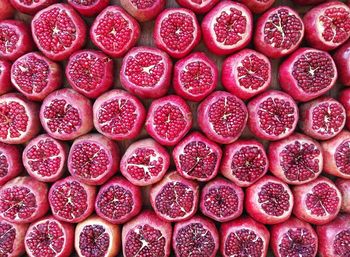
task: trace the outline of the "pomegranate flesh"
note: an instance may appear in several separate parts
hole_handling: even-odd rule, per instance
[[[21,148],[17,147],[19,146],[2,143],[0,141],[0,187],[8,181],[16,177],[21,173],[22,169],[21,150]]]
[[[76,10],[82,15],[87,16],[94,16],[100,13],[103,9],[107,7],[110,1],[111,0],[90,0],[86,1],[74,0],[68,0],[68,3]]]
[[[7,257],[16,257],[21,256],[25,253],[24,240],[25,234],[27,230],[28,226],[28,224],[18,224],[6,221],[7,220],[0,219],[0,236],[1,234],[0,243],[0,251],[2,256]]]
[[[176,0],[176,1],[179,5],[183,7],[191,10],[197,14],[203,14],[211,10],[219,1],[220,0]]]
[[[240,0],[238,1],[244,4],[255,14],[259,14],[264,12],[270,8],[275,2],[275,0]]]
[[[18,11],[26,14],[33,15],[39,11],[49,6],[58,2],[58,0],[38,0],[32,1],[34,0],[29,1],[17,0],[9,0],[13,7]]]
[[[340,192],[341,192],[342,198],[341,212],[350,213],[350,180],[342,179],[338,178],[335,183]]]
[[[337,66],[339,73],[339,80],[343,85],[350,86],[350,41],[341,46],[339,49],[338,48],[333,56],[333,58]]]
[[[132,16],[136,19],[141,22],[144,22],[152,20],[164,9],[166,2],[166,0],[121,0],[120,3],[123,8]]]
[[[346,89],[346,90],[341,91],[339,96],[339,100],[340,102],[344,107],[346,111],[346,118],[347,116],[346,122],[346,126],[350,131],[350,89]]]
[[[12,89],[11,80],[10,82],[11,72],[11,63],[5,60],[0,60],[0,95],[2,95],[11,91]]]

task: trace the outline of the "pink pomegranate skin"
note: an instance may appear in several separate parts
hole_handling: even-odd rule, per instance
[[[275,257],[294,256],[302,256],[315,257],[317,253],[318,245],[318,237],[315,231],[309,223],[300,220],[294,217],[292,217],[283,223],[278,224],[271,226],[271,240],[270,242],[273,253]]]
[[[229,144],[237,140],[242,133],[246,125],[248,118],[248,112],[244,102],[234,95],[224,91],[215,91],[202,101],[199,105],[197,111],[197,116],[198,124],[203,133],[211,140],[221,144]]]
[[[201,192],[200,203],[200,209],[203,214],[207,217],[219,222],[226,222],[237,218],[242,215],[244,202],[244,193],[241,187],[236,185],[230,181],[220,177],[208,182],[203,188]]]
[[[333,56],[333,58],[336,64],[337,68],[339,72],[339,82],[346,86],[350,86],[350,41],[348,41],[338,49],[336,51]]]
[[[120,3],[123,8],[132,16],[136,19],[141,22],[144,22],[149,21],[155,19],[160,12],[164,9],[166,2],[165,0],[157,0],[147,1],[143,0],[139,1],[131,0],[121,0]]]
[[[168,53],[172,57],[178,59],[182,58],[188,55],[193,49],[200,42],[201,36],[201,32],[200,27],[195,14],[190,10],[183,8],[167,8],[158,15],[155,24],[153,32],[153,39],[156,47]],[[179,33],[177,27],[181,28]]]
[[[327,173],[334,176],[346,179],[350,179],[350,164],[349,160],[350,156],[350,132],[345,130],[344,130],[335,137],[329,140],[322,142],[321,145],[323,150],[324,160],[324,165],[323,170]]]
[[[350,180],[349,180],[338,178],[335,182],[336,185],[340,192],[341,192],[342,198],[341,212],[348,213],[350,213]]]
[[[299,106],[300,117],[299,122],[299,126],[304,133],[309,136],[315,139],[320,140],[327,140],[332,138],[338,134],[342,131],[345,125],[346,119],[346,111],[344,107],[341,103],[334,99],[330,97],[322,97],[311,101],[307,102]]]
[[[11,4],[9,0],[1,0],[0,3],[0,20],[3,20],[8,19],[12,17],[15,11],[15,10]]]
[[[199,1],[193,0],[176,0],[176,1],[179,5],[183,7],[191,10],[195,13],[198,14],[202,14],[206,13],[212,9],[219,1],[220,0],[203,0]]]
[[[240,0],[240,2],[244,4],[255,14],[259,14],[264,12],[267,10],[274,4],[275,0]]]
[[[142,98],[158,98],[166,95],[169,89],[172,70],[173,67],[172,62],[168,54],[161,50],[151,47],[140,46],[132,48],[124,57],[120,71],[120,80],[123,87],[128,91]]]
[[[107,92],[97,98],[93,106],[93,122],[97,131],[110,139],[119,141],[128,139],[132,139],[138,136],[140,133],[144,124],[146,115],[146,110],[142,103],[138,98],[123,90],[115,89]]]
[[[302,41],[304,36],[304,24],[299,14],[289,7],[285,6],[279,6],[279,7],[269,9],[263,15],[259,17],[255,25],[256,30],[254,36],[254,41],[255,49],[260,52],[271,58],[280,58],[288,55],[295,51],[298,48]],[[281,39],[287,37],[286,41]],[[283,24],[279,23],[282,19]]]
[[[153,255],[162,257],[166,257],[170,256],[172,229],[171,223],[166,222],[160,219],[153,211],[149,210],[145,210],[135,218],[128,222],[123,226],[122,233],[122,242],[123,256],[128,257],[132,257],[136,255],[143,256],[151,256]],[[150,247],[143,247],[143,243],[147,243]]]
[[[215,6],[210,12],[206,14],[201,24],[203,39],[206,46],[210,51],[217,55],[225,55],[234,53],[246,47],[250,43],[253,32],[253,18],[249,9],[244,5],[236,2],[224,0]]]
[[[55,139],[51,137],[47,134],[42,134],[37,137],[30,140],[23,151],[22,158],[24,166],[29,175],[39,181],[46,182],[54,182],[63,176],[66,170],[66,164],[68,153],[69,148],[67,144],[61,141]]]
[[[112,87],[114,81],[113,78],[113,60],[100,51],[90,50],[82,50],[74,53],[70,56],[65,72],[67,80],[74,90],[80,93],[89,98],[96,98],[105,92]]]
[[[89,99],[72,89],[65,88],[63,89],[57,90],[48,95],[44,100],[41,106],[40,113],[40,122],[47,133],[53,138],[61,140],[72,140],[89,132],[93,128],[92,115],[92,106]]]
[[[81,15],[90,17],[99,14],[103,9],[107,7],[110,1],[108,0],[102,0],[86,1],[68,0],[68,4],[69,4],[77,11],[81,14]]]
[[[12,65],[11,72],[11,81],[13,86],[21,93],[26,96],[29,100],[36,101],[42,101],[48,95],[55,90],[62,86],[62,74],[60,66],[56,63],[47,58],[38,52],[32,52],[22,56],[15,61]]]
[[[39,11],[49,6],[58,2],[57,0],[45,0],[31,1],[11,0],[10,1],[11,5],[18,11],[29,15],[33,15]]]
[[[123,156],[120,163],[120,170],[124,177],[128,179],[131,183],[137,186],[147,186],[159,182],[163,177],[167,171],[170,165],[170,156],[166,148],[161,145],[154,140],[150,138],[139,140],[133,143],[128,147]]]
[[[28,176],[24,176],[20,177],[17,177],[9,181],[1,187],[0,192],[0,217],[8,221],[20,224],[25,223],[30,223],[45,215],[49,209],[48,199],[47,198],[48,188],[47,184],[38,181]]]
[[[224,150],[220,168],[221,174],[234,183],[240,187],[246,187],[250,186],[266,174],[269,165],[269,161],[266,154],[264,147],[261,143],[253,139],[240,139],[233,143],[226,146]]]
[[[272,74],[271,63],[269,59],[264,55],[254,50],[248,49],[244,49],[232,55],[225,59],[222,66],[222,74],[221,79],[222,83],[226,90],[244,100],[247,100],[264,91],[271,85],[271,80]]]
[[[327,0],[291,0],[295,3],[299,5],[316,5],[324,2]]]
[[[305,37],[307,41],[310,46],[321,50],[328,51],[335,49],[349,39],[350,35],[350,8],[346,4],[339,1],[331,1],[318,5],[310,10],[305,14],[303,19],[305,26]]]
[[[329,179],[325,177],[320,177],[315,180],[306,184],[296,186],[292,188],[295,204],[293,210],[293,214],[298,218],[306,222],[317,225],[320,225],[328,223],[337,217],[341,207],[342,198],[341,193],[334,183]]]
[[[3,118],[0,122],[1,126],[0,138],[0,142],[11,144],[21,144],[26,142],[37,135],[41,128],[39,120],[39,106],[35,103],[28,100],[21,94],[17,93],[8,93],[0,96],[0,113]]]
[[[10,257],[15,257],[22,256],[25,252],[24,243],[24,239],[28,226],[28,224],[18,224],[7,221],[0,218],[0,233],[2,236],[0,244],[0,249],[2,249],[2,252],[3,256]]]
[[[214,223],[209,219],[199,216],[195,216],[188,220],[175,223],[172,239],[172,244],[174,252],[176,257],[183,257],[198,256],[202,255],[208,257],[215,257],[219,247],[219,235],[216,227]]]
[[[310,48],[300,48],[285,60],[279,67],[279,81],[281,88],[297,101],[306,102],[314,99],[326,93],[333,87],[337,80],[338,74],[335,64],[331,56],[327,52]]]
[[[0,141],[0,187],[6,183],[8,181],[19,175],[23,169],[22,165],[21,156],[21,148],[15,145],[8,144],[2,143]]]
[[[244,217],[241,217],[232,221],[228,222],[222,224],[220,230],[220,252],[223,257],[228,257],[236,255],[239,256],[243,256],[247,255],[254,256],[266,257],[268,250],[269,243],[270,239],[270,234],[267,228],[262,224],[256,221],[248,216]]]
[[[125,10],[118,6],[114,5],[105,8],[95,19],[93,23],[90,28],[90,38],[93,44],[108,55],[114,58],[119,58],[123,56],[126,52],[136,44],[139,38],[140,34],[140,26],[134,18],[129,15]],[[115,34],[107,33],[106,31],[115,31]]]
[[[2,95],[11,91],[13,88],[11,84],[10,78],[11,74],[11,63],[5,60],[0,60],[0,95]]]
[[[346,256],[349,251],[349,247],[348,240],[350,232],[350,214],[340,214],[336,219],[331,222],[327,224],[321,225],[316,227],[316,231],[318,235],[319,239],[319,257],[337,257]]]
[[[342,91],[341,91],[339,96],[339,100],[341,104],[343,104],[344,107],[346,111],[346,117],[347,115],[346,124],[347,129],[350,129],[350,89],[346,89]]]
[[[0,44],[1,48],[0,53],[0,58],[5,60],[14,61],[21,56],[26,53],[33,49],[33,41],[31,37],[29,28],[24,22],[16,20],[2,20],[0,23],[0,35],[1,39]],[[6,51],[3,50],[6,49]]]
[[[54,4],[38,12],[32,19],[31,26],[32,35],[35,43],[39,50],[47,57],[55,61],[60,61],[65,60],[73,53],[84,46],[86,37],[87,31],[86,25],[83,20],[75,10],[70,5],[58,3],[59,4]],[[55,26],[59,24],[59,29]],[[57,33],[52,33],[52,31],[57,31]]]

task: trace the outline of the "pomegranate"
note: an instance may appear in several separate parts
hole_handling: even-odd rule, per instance
[[[84,0],[85,1],[73,0],[68,0],[68,3],[76,10],[82,15],[87,16],[94,16],[100,13],[103,9],[107,7],[110,1],[108,0],[92,0],[88,1]]]
[[[41,105],[40,114],[40,120],[43,127],[47,133],[55,139],[64,140],[72,140],[80,136],[89,132],[93,128],[92,115],[92,107],[91,103],[87,98],[71,89],[65,88],[53,92],[46,97]]]
[[[42,256],[61,257],[70,256],[73,249],[74,233],[74,228],[72,224],[67,223],[60,221],[56,219],[52,216],[48,216],[43,218],[36,222],[31,224],[27,231],[24,239],[25,247],[27,253],[29,257],[38,257]]]
[[[0,187],[8,181],[12,179],[20,174],[22,170],[21,159],[21,150],[18,146],[2,143],[0,141]]]
[[[147,132],[151,136],[157,141],[163,145],[172,146],[178,143],[188,132],[191,129],[193,121],[192,114],[190,108],[184,100],[178,96],[174,95],[170,95],[158,99],[153,101],[150,106],[148,110],[145,127]]]
[[[346,115],[347,117],[346,122],[346,126],[349,130],[350,128],[350,89],[346,89],[346,90],[341,91],[339,96],[339,100],[340,102],[344,107],[346,111]]]
[[[101,187],[98,193],[95,203],[95,207],[97,215],[109,222],[115,224],[121,224],[127,222],[135,216],[140,212],[142,207],[141,190],[140,188],[134,185],[124,178],[122,177],[116,177],[111,179]]]
[[[191,10],[197,14],[203,14],[207,12],[213,8],[219,1],[220,0],[176,0],[176,1],[179,5],[183,7]]]
[[[28,227],[28,224],[18,224],[9,222],[5,220],[0,219],[0,232],[1,236],[0,241],[0,252],[2,256],[7,257],[14,257],[21,256],[23,255],[25,251],[24,244],[24,237]]]
[[[203,101],[199,104],[197,111],[197,118],[199,127],[208,138],[220,144],[229,144],[237,140],[242,133],[246,125],[248,117],[247,109],[243,101],[234,95],[224,91],[216,91],[211,94]]]
[[[131,94],[123,90],[115,89],[107,92],[100,96],[95,102],[93,106],[93,122],[96,129],[100,133],[113,140],[118,140],[133,139],[141,132],[146,116],[146,111],[143,105],[139,99]]]
[[[9,0],[12,5],[16,10],[26,14],[33,15],[39,11],[59,1],[56,0],[40,0],[32,1],[34,0],[29,1],[17,0]]]
[[[15,11],[15,10],[12,5],[11,6],[10,0],[1,0],[0,3],[0,20],[3,20],[8,19],[12,17]]]
[[[135,142],[130,145],[125,152],[121,160],[120,165],[120,170],[124,177],[125,177],[133,184],[139,186],[145,186],[150,185],[156,183],[162,179],[169,167],[170,163],[170,156],[166,148],[165,148],[154,140],[150,138],[146,138]]]
[[[272,73],[271,64],[270,60],[264,55],[253,50],[249,49],[245,49],[233,55],[232,55],[225,59],[222,66],[222,76],[221,78],[223,86],[230,92],[235,95],[244,100],[249,99],[258,94],[266,90],[271,84]]]
[[[293,193],[295,204],[293,210],[293,214],[300,219],[313,224],[319,225],[328,223],[335,218],[338,214],[340,210],[342,199],[341,193],[332,181],[324,177],[320,177],[315,180],[306,184],[295,186],[293,189]]]
[[[170,248],[171,244],[172,228],[171,224],[164,221],[157,217],[153,211],[145,210],[135,218],[124,225],[122,231],[122,241],[123,255],[124,257],[145,256],[149,256],[166,257],[170,256]]]
[[[236,2],[224,0],[214,7],[204,18],[201,24],[204,42],[207,48],[212,52],[218,55],[224,55],[233,53],[247,46],[251,40],[253,32],[253,18],[251,12],[246,6]]]
[[[265,257],[267,254],[270,237],[270,234],[266,227],[249,217],[241,217],[239,218],[221,225],[220,234],[221,241],[220,244],[220,251],[223,257],[240,256],[244,256]]]
[[[337,66],[339,73],[339,81],[343,84],[347,86],[350,86],[350,60],[349,62],[350,56],[350,41],[346,43],[337,50],[333,56],[333,58]]]
[[[342,197],[341,211],[346,213],[350,213],[350,180],[342,179],[338,178],[335,183],[337,187],[341,193]]]
[[[208,217],[216,221],[220,222],[224,222],[232,220],[237,218],[241,215],[243,211],[244,195],[243,189],[228,180],[221,178],[216,178],[205,185],[202,190],[200,200],[200,209],[203,214]]]
[[[310,48],[300,48],[285,60],[279,67],[279,81],[281,88],[296,100],[304,102],[317,98],[330,90],[334,85],[337,79],[337,71],[336,66],[331,56],[326,52]]]
[[[183,177],[200,181],[209,181],[217,175],[222,155],[222,151],[219,145],[205,137],[204,135],[198,132],[193,132],[190,134],[177,144],[173,150],[172,154],[177,170]]]
[[[45,215],[49,209],[49,205],[47,199],[48,188],[46,184],[38,181],[28,176],[21,177],[17,177],[9,181],[4,185],[0,189],[0,217],[8,221],[16,223],[28,223],[32,222]]]
[[[61,87],[62,81],[62,77],[61,70],[60,66],[56,63],[47,58],[38,52],[32,52],[22,56],[13,63],[11,70],[11,81],[15,88],[24,95],[30,100],[37,101],[41,101],[48,95],[53,91]]]
[[[281,6],[274,8],[272,8],[259,17],[255,26],[256,30],[254,36],[254,43],[256,50],[266,55],[271,58],[278,58],[286,56],[290,54],[296,50],[302,42],[304,35],[304,24],[298,13],[289,7],[285,6]]]
[[[274,4],[275,0],[239,0],[239,1],[247,6],[253,13],[258,14],[265,12],[267,10]]]
[[[78,256],[83,257],[91,256],[108,257],[117,256],[120,250],[121,239],[120,236],[120,228],[118,225],[112,224],[97,216],[92,216],[76,225],[75,234],[74,246]]]
[[[10,82],[11,70],[11,63],[5,60],[0,60],[0,95],[2,95],[11,91],[12,89],[11,80]]]
[[[68,170],[73,177],[86,184],[91,185],[102,185],[116,173],[119,167],[120,158],[118,145],[112,140],[98,133],[84,135],[76,139],[71,146],[68,158]]]
[[[66,59],[73,53],[84,46],[86,35],[86,25],[82,19],[70,5],[58,3],[60,4],[53,4],[37,13],[32,20],[31,27],[33,38],[39,50],[47,57],[55,61],[61,61]]]
[[[61,141],[55,139],[46,134],[43,134],[31,140],[26,146],[22,154],[23,164],[29,175],[37,180],[45,182],[54,182],[61,178],[66,170],[66,164],[68,152],[68,145]]]
[[[173,87],[176,94],[187,100],[197,102],[201,101],[213,91],[216,89],[218,82],[218,69],[215,63],[203,52],[198,52],[191,54],[177,62],[174,69],[173,82]]]
[[[299,5],[314,5],[325,2],[327,0],[291,0],[295,3]]]
[[[149,194],[151,204],[157,215],[162,219],[169,222],[175,222],[188,219],[192,217],[196,212],[198,207],[199,197],[199,185],[191,180],[186,179],[181,176],[175,171],[169,173],[159,182],[151,187]]]
[[[0,109],[1,117],[0,121],[1,127],[0,138],[0,142],[11,144],[21,144],[29,140],[38,134],[39,130],[41,129],[39,119],[39,107],[37,104],[27,100],[23,95],[16,93],[8,93],[0,96]]]
[[[132,17],[119,6],[113,5],[106,8],[97,16],[90,28],[90,38],[94,45],[110,56],[116,58],[122,57],[128,50],[136,44],[140,35],[140,27],[136,20]]]
[[[318,142],[302,134],[294,133],[294,134],[284,139],[270,143],[268,150],[269,166],[269,170],[277,177],[288,184],[295,185],[299,185],[307,183],[316,179],[321,174],[323,167],[323,154],[321,146]]]
[[[297,105],[291,96],[283,92],[275,90],[269,90],[252,99],[247,106],[249,114],[248,126],[252,133],[261,139],[273,141],[285,138],[292,134],[296,128],[299,117],[298,109]]]
[[[293,217],[286,221],[286,222],[274,225],[271,228],[271,247],[275,257],[295,256],[304,257],[315,257],[317,253],[318,245],[318,237],[316,233],[310,224],[302,221]]]
[[[172,239],[172,243],[174,252],[176,257],[187,257],[196,256],[211,257],[215,257],[219,247],[219,237],[217,229],[212,221],[206,218],[198,216],[193,216],[190,220],[184,221],[179,222],[175,224]]]
[[[261,143],[253,139],[240,139],[233,143],[226,146],[224,151],[223,158],[221,162],[220,170],[222,175],[233,182],[240,187],[247,187],[252,185],[258,180],[265,175],[268,169],[269,163],[264,147]]]
[[[294,203],[292,192],[287,184],[276,178],[272,176],[265,176],[259,180],[255,183],[246,189],[245,202],[245,208],[248,214],[253,218],[259,222],[266,224],[276,224],[284,222],[289,219],[290,215],[291,215]]]
[[[322,142],[321,145],[323,150],[324,160],[324,166],[323,170],[327,173],[332,175],[346,179],[350,179],[350,132],[344,130],[335,137],[329,140]]]
[[[327,140],[334,137],[341,132],[345,125],[346,117],[346,111],[343,105],[336,100],[330,97],[322,97],[303,104],[299,107],[300,113],[299,126],[303,132],[307,135],[319,140]]]
[[[70,176],[55,182],[51,187],[49,193],[48,199],[50,204],[51,211],[54,217],[62,221],[72,223],[76,223],[80,222],[84,220],[91,215],[94,210],[94,205],[96,193],[96,190],[94,186],[87,185],[82,183],[74,178]]]
[[[125,10],[131,15],[139,21],[144,22],[152,20],[164,9],[166,2],[165,0],[121,0],[120,3]]]
[[[78,92],[84,95],[89,98],[96,98],[109,89],[113,84],[113,60],[101,52],[93,50],[82,50],[76,52],[70,56],[69,61],[66,67],[65,73],[68,81],[71,86]]]
[[[168,91],[170,84],[171,75],[173,66],[170,57],[164,52],[158,49],[154,48],[141,46],[132,48],[126,55],[123,60],[122,66],[120,72],[120,78],[122,86],[131,93],[143,98],[158,98],[164,96]]]
[[[326,3],[318,5],[307,12],[304,17],[305,31],[305,37],[310,46],[322,50],[329,51],[334,49],[341,45],[350,38],[350,8],[346,4],[339,1],[331,1]]]
[[[155,44],[158,48],[163,50],[167,52],[171,57],[179,59],[184,57],[188,55],[199,42],[201,37],[201,33],[199,25],[195,14],[190,10],[183,8],[168,8],[159,14],[156,20],[153,33],[153,37]]]
[[[343,215],[339,215],[336,219],[329,223],[319,226],[317,226],[316,231],[318,235],[320,244],[319,245],[319,257],[338,257],[347,256],[349,252],[349,245],[350,229],[350,214]]]

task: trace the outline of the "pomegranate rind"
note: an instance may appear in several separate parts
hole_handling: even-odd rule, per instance
[[[11,5],[18,11],[19,11],[26,14],[33,15],[37,12],[53,4],[57,3],[57,0],[48,0],[30,1],[11,0],[10,1]]]
[[[69,4],[82,15],[90,17],[91,16],[95,16],[95,15],[100,13],[103,9],[107,7],[110,1],[111,0],[99,0],[93,1],[89,4],[86,5],[84,4],[88,2],[83,2],[71,0],[68,0],[68,4]],[[78,3],[80,2],[81,4]]]
[[[183,7],[191,10],[195,13],[198,14],[202,14],[206,13],[212,9],[219,1],[220,0],[206,0],[202,1],[188,0],[176,0],[176,1],[179,5]],[[199,3],[200,2],[202,3]]]
[[[336,185],[340,192],[341,192],[342,196],[341,212],[348,213],[350,214],[350,180],[342,179],[338,178],[335,182]]]
[[[12,85],[10,81],[11,71],[11,63],[5,60],[0,60],[0,95],[2,95],[9,92],[13,89]],[[1,2],[0,4],[1,6]]]
[[[9,144],[1,143],[0,141],[0,150],[1,170],[0,183],[0,187],[10,180],[19,175],[23,169],[22,164],[21,154],[21,150],[18,146]],[[6,171],[6,174],[2,173]]]
[[[166,2],[165,0],[155,0],[151,6],[147,6],[146,8],[139,8],[138,9],[137,4],[133,3],[136,1],[128,0],[121,0],[120,3],[123,8],[132,16],[136,19],[141,22],[144,22],[152,20],[164,9]],[[149,3],[148,1],[147,4]]]
[[[11,5],[9,0],[4,0],[0,2],[0,11],[1,9],[0,16],[0,20],[3,20],[8,19],[12,17],[15,11],[15,10],[12,5]]]
[[[346,126],[350,131],[350,89],[346,89],[346,90],[341,91],[339,96],[339,100],[341,104],[343,104],[344,107],[346,111],[346,115],[347,117],[346,122]]]
[[[291,0],[294,2],[299,5],[314,5],[327,1],[325,0]]]
[[[24,238],[29,224],[18,224],[7,221],[0,218],[0,227],[5,226],[11,226],[10,230],[6,231],[2,230],[2,232],[5,232],[2,236],[3,239],[6,239],[5,235],[10,231],[13,229],[15,230],[15,236],[14,238],[10,238],[8,239],[13,239],[13,243],[12,247],[11,252],[5,252],[6,250],[2,248],[2,243],[8,243],[8,241],[2,241],[0,247],[2,250],[2,254],[7,257],[16,257],[21,256],[25,253]]]
[[[339,72],[339,82],[346,86],[350,86],[350,60],[349,62],[350,56],[350,41],[341,46],[339,49],[337,49],[333,56],[333,58],[337,66],[337,68]]]
[[[266,0],[260,1],[262,0],[240,0],[240,2],[244,4],[255,14],[259,14],[264,12],[267,10],[274,4],[275,0]]]

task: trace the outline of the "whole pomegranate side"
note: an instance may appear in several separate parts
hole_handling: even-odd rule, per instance
[[[246,5],[253,13],[258,14],[262,13],[269,9],[275,2],[275,0],[240,0],[238,1]]]
[[[19,175],[23,169],[22,165],[21,154],[21,149],[19,146],[2,143],[0,141],[0,187],[6,183],[8,181]]]
[[[347,129],[350,129],[350,89],[346,89],[346,90],[341,91],[339,96],[339,100],[340,102],[344,107],[346,111],[346,125]]]
[[[8,61],[4,60],[0,60],[0,95],[2,95],[9,92],[13,89],[10,78],[11,74],[11,63]]]
[[[111,0],[95,0],[87,1],[71,0],[66,1],[76,10],[82,15],[87,16],[94,16],[98,14],[106,7],[107,7],[110,1]]]
[[[291,0],[295,3],[299,5],[316,5],[324,2],[327,0]]]
[[[1,254],[4,256],[9,257],[14,257],[21,256],[25,253],[24,240],[25,235],[28,227],[28,224],[18,224],[7,221],[0,218],[0,232],[1,236],[0,243]]]
[[[176,0],[176,1],[179,5],[183,7],[191,10],[197,14],[203,14],[207,12],[213,8],[219,1],[220,0],[199,0],[201,1],[195,0]]]
[[[59,1],[55,0],[42,0],[32,1],[14,0],[10,0],[11,5],[18,11],[26,14],[33,15],[39,11]]]
[[[338,178],[335,182],[335,184],[341,193],[342,197],[341,212],[350,213],[350,180]]]
[[[337,66],[337,68],[339,72],[339,80],[342,84],[346,86],[350,86],[350,60],[349,62],[350,56],[350,41],[349,41],[336,50],[336,51],[333,56],[333,58]]]
[[[120,3],[123,8],[132,16],[136,19],[141,22],[144,22],[152,20],[164,9],[166,2],[166,0],[150,0],[152,1],[146,0],[120,0]]]
[[[15,11],[15,10],[10,2],[10,0],[1,0],[0,3],[0,20],[3,20],[8,19],[12,17]]]

